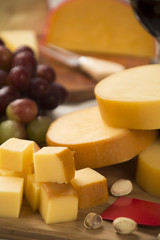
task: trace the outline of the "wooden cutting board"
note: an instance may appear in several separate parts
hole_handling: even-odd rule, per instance
[[[81,72],[77,69],[74,69],[63,64],[57,61],[52,57],[40,49],[40,61],[48,64],[54,68],[57,74],[57,81],[63,85],[68,91],[69,95],[68,100],[69,103],[93,99],[95,97],[94,94],[94,88],[96,84],[96,83],[92,78]],[[116,62],[121,64],[128,68],[140,65],[148,64],[151,61],[148,59],[131,57],[129,56],[109,56],[111,55],[106,56],[89,54],[88,56],[93,56],[102,59],[104,59]]]
[[[160,234],[160,227],[148,227],[138,226],[138,228],[135,232],[130,235],[123,236],[116,233],[114,229],[111,221],[104,221],[103,227],[99,229],[93,230],[89,230],[84,228],[83,222],[86,215],[91,212],[95,212],[99,214],[111,205],[117,198],[112,196],[109,194],[108,202],[102,205],[88,209],[79,210],[78,217],[77,221],[69,222],[65,223],[61,223],[46,225],[38,212],[33,212],[24,199],[23,204],[20,215],[19,219],[5,218],[0,218],[0,237],[4,239],[27,240],[55,240],[53,239],[60,240],[90,240],[88,239],[97,240],[150,240],[156,240],[159,232]],[[144,192],[138,187],[134,180],[136,164],[136,158],[124,163],[113,166],[103,168],[97,170],[108,178],[108,188],[110,189],[111,185],[118,179],[123,178],[130,179],[133,183],[134,187],[132,193],[127,196],[132,197],[150,201],[160,203],[160,198],[155,198]]]

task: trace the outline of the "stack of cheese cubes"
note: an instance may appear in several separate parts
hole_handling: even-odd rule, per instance
[[[77,219],[78,208],[84,208],[98,205],[106,202],[108,197],[107,179],[96,171],[90,168],[86,168],[75,171],[74,152],[67,147],[44,147],[40,149],[33,141],[25,140],[15,138],[11,138],[0,146],[0,217],[19,217],[23,196],[23,192],[29,204],[34,211],[40,210],[39,211],[46,224],[58,222],[72,221]]]

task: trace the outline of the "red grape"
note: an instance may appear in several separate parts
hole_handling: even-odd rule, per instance
[[[39,99],[45,97],[48,93],[50,88],[50,84],[49,83],[46,79],[40,77],[36,77],[32,79],[31,78],[29,89],[29,95],[34,99]]]
[[[33,77],[35,74],[36,70],[36,66],[37,64],[35,59],[32,53],[28,51],[23,51],[25,52],[20,52],[15,55],[13,59],[12,66],[12,67],[19,66],[19,65],[24,66],[27,70],[30,76]]]
[[[3,45],[4,47],[5,44],[3,40],[1,38],[0,41],[0,45]]]
[[[56,82],[52,83],[52,93],[54,94],[55,93],[59,95],[60,100],[60,104],[64,103],[66,101],[68,94],[67,90],[60,84]]]
[[[36,116],[38,112],[38,107],[34,101],[30,99],[26,98],[21,98],[23,99],[17,99],[11,102],[10,103],[7,107],[6,109],[6,113],[9,119],[14,120],[16,120],[22,123],[27,123],[33,120]]]
[[[34,57],[34,53],[32,49],[28,46],[22,46],[18,48],[17,48],[15,52],[14,51],[14,55],[16,55],[21,52],[27,52],[25,51],[30,52]]]
[[[28,88],[30,80],[30,77],[28,72],[24,66],[17,66],[13,67],[9,73],[8,78],[8,83],[17,89],[17,90],[22,91],[26,90]]]
[[[0,115],[4,114],[5,112],[5,110],[9,103],[19,97],[19,93],[11,86],[5,86],[1,88],[0,91]]]
[[[10,69],[13,57],[13,55],[11,51],[9,49],[2,45],[0,45],[0,69],[7,71],[11,70]]]
[[[60,103],[60,97],[57,93],[52,91],[52,88],[50,88],[49,93],[48,91],[47,97],[43,98],[40,102],[40,105],[41,107],[46,109],[49,110],[55,109]]]
[[[49,66],[45,64],[40,64],[37,66],[37,70],[36,74],[39,78],[40,77],[47,79],[50,83],[51,82],[55,81],[56,77],[56,74],[54,70]]]
[[[7,81],[7,73],[4,71],[0,69],[0,88],[5,85],[6,85]]]

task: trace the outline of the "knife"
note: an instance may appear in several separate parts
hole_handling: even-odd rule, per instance
[[[97,82],[101,80],[107,76],[116,72],[122,71],[125,67],[121,64],[106,60],[103,60],[98,58],[86,56],[82,56],[69,51],[65,49],[55,45],[49,43],[46,45],[42,45],[40,46],[41,50],[47,53],[57,60],[69,66],[74,68],[78,68],[87,74],[91,77]]]

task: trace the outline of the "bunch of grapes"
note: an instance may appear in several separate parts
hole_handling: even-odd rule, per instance
[[[23,46],[19,48],[14,52],[11,52],[5,45],[2,39],[0,39],[0,122],[0,143],[2,143],[11,137],[26,138],[36,141],[38,143],[43,143],[45,140],[45,134],[52,120],[46,115],[47,111],[54,109],[65,101],[67,96],[67,92],[65,88],[56,81],[56,74],[53,68],[46,64],[38,64],[33,51],[29,46]]]

